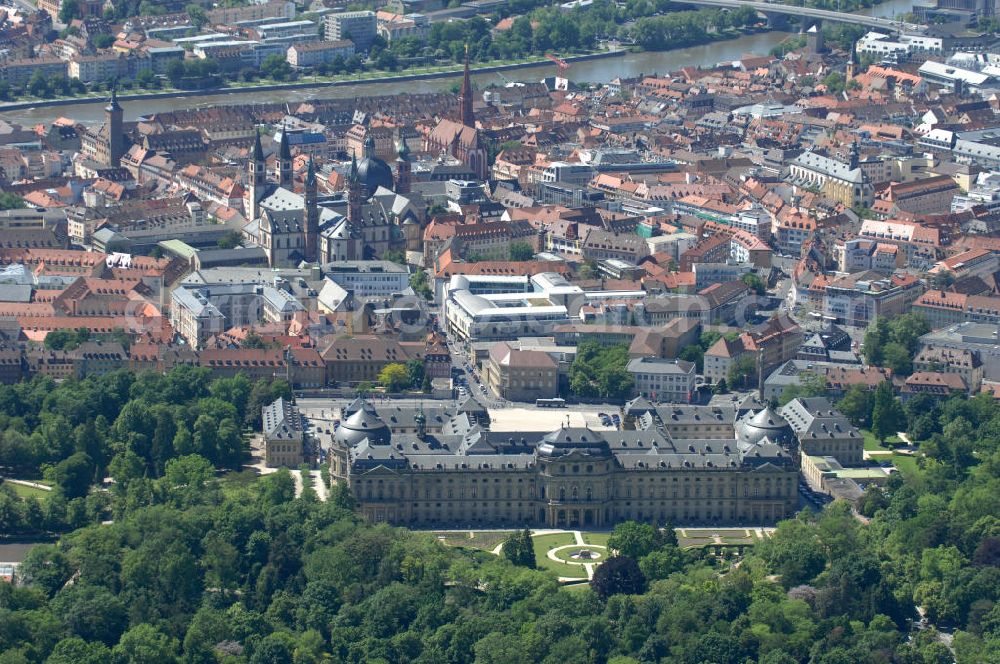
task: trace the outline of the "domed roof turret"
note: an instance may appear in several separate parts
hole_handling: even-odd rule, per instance
[[[117,97],[117,84],[112,86],[111,91],[109,102],[105,110],[108,112],[114,112],[122,110]]]
[[[794,442],[794,432],[786,420],[769,406],[755,413],[749,413],[737,423],[736,430],[738,442],[741,447],[756,445],[766,438],[773,443],[789,445]]]
[[[361,160],[357,162],[356,180],[364,189],[366,197],[371,197],[380,186],[390,190],[394,190],[394,181],[391,169],[388,164],[377,156],[373,132],[369,130],[364,141]]]
[[[394,190],[394,181],[391,169],[386,162],[377,157],[366,157],[358,163],[357,174],[358,180],[366,191],[368,196],[371,196],[380,186],[390,190]]]
[[[574,453],[597,458],[611,458],[611,449],[607,442],[602,436],[587,428],[560,428],[544,437],[536,449],[538,456],[551,458],[564,456]]]
[[[397,161],[410,161],[410,151],[406,141],[401,135],[395,143],[395,145],[397,152]]]
[[[388,445],[391,441],[392,432],[371,404],[358,398],[345,412],[348,415],[338,428],[334,436],[334,441],[345,447],[353,447],[367,438],[370,445]]]

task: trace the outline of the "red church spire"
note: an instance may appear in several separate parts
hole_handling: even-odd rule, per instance
[[[461,113],[461,121],[464,126],[475,128],[475,119],[473,107],[473,91],[471,82],[469,60],[469,47],[467,43],[465,46],[465,59],[463,83],[459,97]]]

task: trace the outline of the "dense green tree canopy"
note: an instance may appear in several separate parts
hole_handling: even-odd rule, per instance
[[[15,477],[39,480],[46,465],[45,477],[54,482],[57,494],[43,502],[16,499],[12,492],[0,486],[0,530],[8,534],[66,530],[109,517],[109,504],[116,499],[135,500],[152,489],[152,482],[164,474],[171,459],[196,454],[207,466],[201,473],[211,476],[216,468],[239,469],[245,456],[244,426],[259,427],[261,407],[290,391],[285,381],[250,381],[244,376],[212,380],[207,370],[185,366],[164,374],[118,371],[102,376],[54,383],[44,376],[14,385],[0,385],[0,469]],[[111,491],[91,491],[93,481],[109,476],[116,480]]]
[[[569,388],[575,394],[582,397],[599,397],[615,399],[626,399],[631,393],[634,382],[631,375],[625,370],[629,360],[627,347],[622,345],[603,348],[594,342],[584,342],[578,345],[576,357],[570,367],[569,376]]]
[[[786,521],[735,564],[730,551],[681,550],[665,529],[637,523],[619,525],[608,545],[638,557],[615,556],[597,568],[593,585],[560,590],[552,572],[513,564],[506,554],[444,547],[433,535],[364,523],[353,512],[349,490],[338,485],[327,503],[296,491],[287,470],[256,478],[241,473],[219,478],[216,463],[187,447],[217,451],[225,420],[244,422],[275,387],[241,380],[212,381],[199,370],[185,369],[165,376],[118,374],[57,385],[41,379],[0,389],[5,465],[15,450],[54,466],[82,454],[117,480],[110,492],[90,487],[85,496],[70,498],[71,473],[43,504],[0,486],[0,530],[10,532],[11,518],[56,523],[69,530],[57,543],[34,546],[19,569],[20,585],[0,584],[0,663],[172,662],[247,664],[251,662],[456,662],[616,662],[818,664],[923,664],[927,662],[994,662],[1000,646],[1000,408],[990,396],[913,401],[895,415],[921,452],[912,465],[866,495],[858,509],[840,501]],[[929,629],[913,629],[918,607],[928,617]],[[937,637],[936,628],[953,633],[952,652]],[[202,416],[219,423],[212,446]],[[523,530],[508,540],[525,546]]]
[[[656,528],[652,525],[633,521],[626,521],[616,525],[608,542],[608,547],[620,555],[638,559],[652,552],[660,546],[662,539]]]
[[[603,601],[615,595],[635,595],[642,594],[646,587],[646,580],[636,560],[630,556],[616,555],[606,561],[596,569],[590,584],[592,589]]]
[[[895,373],[901,375],[909,375],[912,371],[911,359],[919,347],[919,337],[931,330],[928,323],[920,314],[909,313],[890,319],[878,318],[865,334],[862,352],[865,359],[872,365],[889,367]]]
[[[505,558],[515,565],[531,568],[535,568],[537,563],[530,532],[527,528],[513,533],[504,541],[501,552],[504,558]]]

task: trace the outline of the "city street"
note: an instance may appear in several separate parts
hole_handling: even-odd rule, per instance
[[[464,349],[448,335],[448,346],[452,357],[453,367],[461,371],[459,381],[464,383],[465,395],[471,396],[478,402],[489,408],[502,408],[507,402],[491,391],[489,387],[481,382],[481,378]],[[459,401],[465,400],[460,396]]]

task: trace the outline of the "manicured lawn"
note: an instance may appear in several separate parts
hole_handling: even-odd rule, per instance
[[[920,475],[921,471],[918,466],[916,457],[910,455],[894,454],[891,458],[892,463],[907,480],[909,480]]]
[[[581,592],[585,591],[590,588],[589,582],[587,583],[574,583],[563,586],[564,589],[569,590],[575,592]]]
[[[682,536],[678,532],[678,543],[681,548],[696,548],[712,546],[752,545],[760,541],[754,529],[726,528],[715,529],[709,528],[693,528],[686,530],[687,535]],[[719,541],[715,540],[717,534]]]
[[[573,565],[558,563],[549,559],[544,556],[540,558],[536,556],[536,563],[538,569],[546,570],[554,574],[558,577],[567,578],[573,578],[586,579],[586,569],[581,565]]]
[[[585,562],[572,559],[573,554],[585,549],[589,549],[596,557],[587,562],[601,563],[607,558],[609,554],[606,547],[599,547],[596,545],[587,545],[579,546],[575,545],[570,547],[556,552],[555,554],[559,559],[570,563],[577,562]]]
[[[709,537],[682,537],[678,536],[678,546],[682,548],[696,548],[708,546],[715,544],[714,539]]]
[[[532,539],[536,554],[543,554],[552,548],[572,544],[576,541],[572,533],[554,533],[556,534],[537,535],[533,536]]]
[[[709,534],[714,535],[718,534],[723,540],[730,538],[743,538],[747,537],[747,529],[722,529],[714,530]]]
[[[509,537],[511,533],[506,531],[471,531],[471,538],[469,531],[458,531],[454,532],[437,532],[433,534],[445,544],[451,546],[471,548],[491,552],[499,545]]]
[[[224,496],[229,497],[239,494],[245,488],[256,482],[259,478],[257,472],[251,469],[247,469],[239,472],[229,472],[218,479]]]
[[[870,451],[880,451],[889,450],[893,447],[900,445],[903,442],[895,435],[887,437],[884,445],[880,445],[873,433],[869,430],[863,429],[861,431],[864,438],[864,449]]]
[[[561,577],[586,578],[586,569],[581,565],[573,565],[561,563],[551,560],[546,556],[549,550],[556,547],[575,544],[575,537],[570,533],[560,533],[532,537],[537,567],[550,571]]]
[[[920,477],[921,471],[917,464],[917,459],[915,455],[901,454],[895,451],[891,456],[883,455],[878,457],[879,461],[889,460],[907,480],[913,480]],[[896,435],[888,437],[884,446],[880,445],[873,434],[868,430],[862,430],[864,441],[864,450],[869,451],[882,451],[891,452],[894,448],[904,444]]]
[[[47,500],[47,499],[52,492],[41,489],[35,487],[27,486],[6,481],[5,486],[11,487],[18,496],[25,498],[34,497],[41,501]]]
[[[610,533],[604,532],[583,532],[582,535],[585,542],[589,544],[606,546],[610,537]]]

